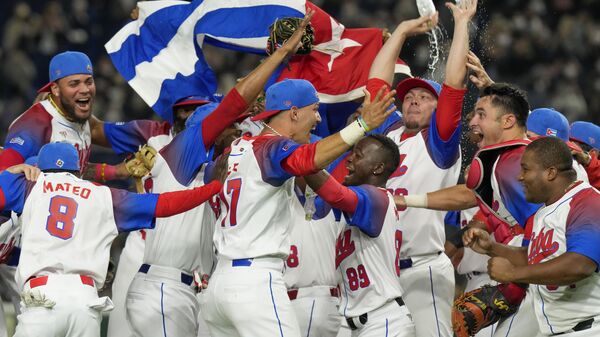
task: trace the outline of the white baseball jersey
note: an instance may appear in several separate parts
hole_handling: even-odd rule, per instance
[[[346,317],[355,317],[378,308],[390,301],[401,296],[403,292],[398,279],[400,274],[399,263],[403,232],[400,228],[398,213],[392,196],[388,191],[369,185],[362,185],[349,188],[358,195],[358,204],[355,212],[351,215],[334,210],[339,221],[340,234],[336,246],[336,267],[339,271],[342,279],[341,300],[338,312]],[[357,226],[381,228],[381,232],[375,237],[370,236]]]
[[[296,198],[293,190],[294,182],[293,176],[282,168],[281,162],[295,151],[300,145],[284,137],[266,135],[253,138],[243,137],[233,142],[228,161],[229,174],[220,196],[222,211],[217,221],[214,242],[219,255],[229,259],[238,259],[268,256],[286,258],[290,251],[291,212],[292,198]]]
[[[74,145],[79,154],[81,172],[84,172],[87,165],[91,149],[91,133],[88,120],[82,124],[69,121],[62,115],[58,111],[49,100],[44,100],[32,106],[15,120],[9,128],[5,144],[5,149],[13,149],[19,153],[24,159],[37,155],[41,147],[45,144],[52,142],[66,142]]]
[[[150,194],[140,195],[98,185],[78,178],[69,173],[49,173],[41,174],[36,182],[27,182],[23,175],[14,175],[6,172],[0,175],[0,186],[2,195],[0,208],[21,212],[22,232],[22,248],[16,278],[18,285],[22,287],[29,278],[39,275],[50,274],[79,274],[91,276],[99,288],[104,283],[109,259],[110,247],[119,230],[125,231],[153,227],[155,210],[158,197]]]
[[[588,257],[600,266],[600,193],[586,182],[581,182],[576,186],[570,189],[558,200],[552,204],[542,207],[535,215],[528,251],[528,264],[536,264],[551,260],[567,252],[576,253]],[[530,286],[528,296],[532,295],[534,300],[534,308],[542,334],[549,335],[569,330],[581,321],[600,315],[600,276],[597,271],[592,275],[569,286],[535,285]]]
[[[583,181],[584,182],[589,183],[589,180],[588,175],[585,169],[586,168],[574,159],[573,160],[573,168],[575,171],[577,175],[576,179],[579,181]]]
[[[215,217],[211,208],[207,203],[203,204],[188,211],[171,217],[157,219],[156,226],[152,231],[147,232],[144,256],[144,263],[173,267],[190,273],[195,270],[209,274],[213,266],[213,249],[212,240],[214,229]],[[148,145],[164,146],[157,154],[155,163],[150,173],[153,193],[159,193],[190,189],[204,185],[205,164],[212,156],[212,152],[208,153],[202,144],[201,131],[201,126],[197,125],[186,129],[177,135],[169,144],[164,143],[168,140],[157,137],[149,138]]]
[[[411,137],[402,140],[405,127],[390,131],[387,135],[398,145],[400,153],[400,164],[398,168],[390,177],[387,183],[387,188],[394,195],[418,194],[433,191],[456,184],[459,178],[461,165],[459,145],[460,141],[460,131],[456,131],[450,140],[443,142],[431,133],[432,126]],[[444,250],[445,235],[444,230],[444,213],[439,211],[417,208],[408,208],[399,211],[405,239],[402,245],[402,258],[436,253]]]
[[[316,286],[325,286],[336,287],[338,276],[335,269],[335,244],[339,231],[332,212],[328,213],[324,218],[316,220],[306,220],[306,210],[298,198],[294,197],[292,201],[292,215],[291,219],[293,223],[290,238],[290,253],[286,262],[287,267],[284,273],[284,279],[288,289],[295,289]]]

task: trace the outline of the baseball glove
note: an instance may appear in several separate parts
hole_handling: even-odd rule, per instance
[[[151,170],[154,165],[155,160],[156,156],[156,151],[152,146],[144,145],[130,158],[126,160],[125,165],[127,170],[133,178],[140,178],[148,174]]]
[[[454,332],[457,337],[464,337],[473,336],[482,329],[498,321],[502,318],[507,317],[516,312],[519,306],[510,304],[498,288],[498,286],[485,285],[482,287],[471,291],[464,294],[454,302],[452,313],[452,323]]]
[[[272,54],[275,50],[283,45],[291,36],[300,25],[303,19],[299,18],[290,17],[276,20],[269,28],[270,33],[267,44],[267,54]],[[311,25],[308,24],[301,39],[302,45],[295,54],[309,54],[312,50],[314,38],[314,31]]]

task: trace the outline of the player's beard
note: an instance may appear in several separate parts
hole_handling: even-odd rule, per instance
[[[413,130],[421,128],[417,121],[413,120],[411,121],[405,121],[405,125],[406,129]]]
[[[82,118],[83,117],[78,117],[75,112],[75,108],[74,104],[70,104],[70,103],[63,99],[63,96],[59,96],[59,98],[63,111],[68,119],[74,122],[82,124],[86,122],[89,118],[91,116],[91,112],[88,117]],[[90,101],[89,103],[90,107],[90,111],[92,111],[93,100],[90,97]]]

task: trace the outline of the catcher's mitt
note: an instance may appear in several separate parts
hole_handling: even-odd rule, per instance
[[[133,178],[140,178],[148,174],[151,170],[154,165],[155,160],[156,156],[156,151],[152,146],[144,145],[132,157],[126,160],[125,165],[127,170]]]
[[[471,291],[464,294],[455,301],[452,310],[452,323],[454,332],[457,337],[464,337],[473,336],[482,329],[498,321],[502,318],[510,316],[517,311],[519,305],[510,304],[498,288],[498,286],[485,285],[482,287]]]
[[[283,45],[291,36],[300,25],[303,19],[290,17],[291,18],[284,18],[276,20],[269,28],[269,32],[270,32],[267,44],[267,54],[272,54],[275,50]],[[312,50],[314,38],[314,31],[310,23],[306,27],[301,39],[302,45],[295,54],[309,54]]]

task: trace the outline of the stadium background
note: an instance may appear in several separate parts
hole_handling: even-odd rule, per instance
[[[570,121],[583,120],[600,123],[600,41],[600,21],[594,20],[593,13],[600,13],[600,0],[536,0],[526,1],[512,0],[500,1],[480,0],[476,24],[477,39],[472,39],[472,49],[479,55],[493,80],[515,83],[527,91],[532,107],[553,107],[566,115]],[[97,91],[93,114],[104,120],[119,121],[155,117],[150,109],[129,87],[115,70],[103,46],[129,19],[129,13],[135,6],[136,0],[70,0],[56,1],[30,0],[26,1],[0,1],[0,138],[3,143],[9,124],[30,106],[37,89],[48,82],[48,63],[53,55],[64,50],[77,50],[87,53],[94,63]],[[418,16],[413,0],[321,0],[314,2],[347,27],[378,27],[393,30],[401,20]],[[234,85],[236,78],[243,76],[255,67],[261,57],[255,55],[243,54],[207,46],[205,50],[205,58],[219,77],[219,92],[224,93]],[[426,38],[412,38],[406,43],[401,56],[411,67],[414,76],[433,77],[427,68],[431,48]],[[442,56],[447,52],[452,26],[450,14],[443,6],[444,1],[434,0],[440,14],[440,23],[445,35],[441,44]],[[102,149],[95,149],[91,161],[115,163],[121,159]],[[474,103],[476,92],[472,86],[466,104],[467,110]],[[444,59],[438,62],[433,79],[440,80]]]

